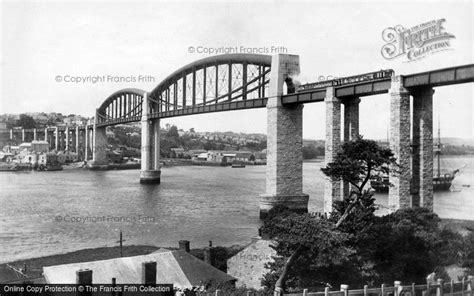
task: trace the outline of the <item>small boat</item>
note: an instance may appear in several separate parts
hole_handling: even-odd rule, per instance
[[[17,171],[27,171],[32,170],[32,165],[29,163],[9,163],[7,164],[1,164],[0,167],[0,171],[10,171],[8,172]]]
[[[37,170],[40,171],[59,171],[63,170],[63,169],[62,165],[58,164],[45,164],[47,165],[42,164],[40,165],[39,165]]]
[[[233,162],[231,166],[233,168],[244,168],[246,167],[245,163],[241,162]]]

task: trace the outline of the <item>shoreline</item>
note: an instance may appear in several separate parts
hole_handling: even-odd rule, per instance
[[[140,169],[141,167],[140,163],[131,162],[125,163],[112,163],[98,167],[84,167],[82,162],[73,162],[71,163],[62,164],[63,170],[127,170]],[[194,162],[189,159],[174,159],[163,158],[161,161],[161,168],[180,166],[201,166],[220,167],[224,166],[221,163],[207,162]],[[461,155],[455,154],[450,155],[443,155],[443,159],[470,158],[474,158],[474,154],[465,154]],[[302,163],[319,163],[324,162],[324,156],[311,159],[304,159]],[[252,163],[246,163],[246,165],[251,166],[265,166],[267,163],[260,163],[256,164]],[[0,170],[6,172],[15,172],[17,171],[11,170]],[[27,170],[20,170],[23,171],[29,171]],[[229,166],[231,165],[224,165]]]

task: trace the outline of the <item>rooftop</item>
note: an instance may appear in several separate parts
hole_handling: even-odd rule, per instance
[[[177,250],[173,251],[165,249],[161,249],[153,253],[146,255],[120,258],[88,262],[43,267],[43,273],[47,283],[62,284],[76,284],[76,271],[82,269],[88,269],[92,270],[92,278],[94,284],[103,283],[111,283],[111,278],[116,278],[116,284],[138,284],[142,283],[142,263],[152,261],[157,262],[156,279],[156,283],[172,284],[176,287],[183,288],[190,288],[199,286],[211,280],[219,282],[224,282],[235,281],[235,278],[206,263],[183,250]]]

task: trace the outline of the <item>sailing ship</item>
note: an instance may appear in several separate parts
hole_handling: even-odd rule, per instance
[[[438,124],[438,142],[434,152],[437,158],[437,170],[433,176],[433,189],[436,193],[436,191],[449,191],[456,174],[459,172],[459,168],[449,173],[441,173],[441,155],[442,153],[441,148],[442,146],[440,138],[440,128]],[[389,177],[385,175],[381,175],[383,176],[378,176],[370,182],[371,187],[377,192],[388,192],[390,186]]]
[[[441,171],[441,164],[440,160],[441,156],[441,148],[440,131],[439,122],[438,124],[438,139],[437,148],[434,152],[436,153],[437,157],[437,171],[435,175],[434,173],[433,180],[433,187],[434,191],[448,191],[450,188],[455,177],[455,175],[459,172],[459,168],[449,173],[442,174]]]

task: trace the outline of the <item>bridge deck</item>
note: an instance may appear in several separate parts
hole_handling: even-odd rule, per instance
[[[263,92],[259,93],[262,97],[255,99],[247,99],[242,95],[233,99],[230,95],[229,100],[213,104],[207,102],[196,104],[196,100],[192,99],[192,104],[172,110],[169,103],[166,108],[159,108],[151,112],[151,118],[165,118],[196,114],[257,108],[261,108],[265,107],[268,99]],[[474,82],[474,64],[470,64],[407,75],[402,75],[403,83],[406,88],[433,87],[445,86],[470,82]],[[336,96],[343,99],[346,97],[360,97],[388,93],[391,85],[391,77],[383,77],[372,80],[367,80],[334,86]],[[326,87],[321,86],[316,88],[285,95],[282,98],[282,104],[296,104],[318,102],[324,101],[326,94]],[[108,118],[104,121],[98,123],[97,126],[105,126],[140,121],[141,115],[141,97],[132,96],[134,107],[130,112],[126,113],[119,118]],[[269,81],[263,81],[261,85],[251,90],[254,91]],[[229,95],[234,92],[231,88],[229,82]],[[131,97],[119,97],[121,101]],[[103,107],[111,100],[110,98],[101,106]],[[136,91],[131,95],[138,95],[140,91]],[[152,101],[159,104],[158,100],[152,99]],[[115,115],[117,112],[117,107],[115,107]],[[128,104],[124,104],[125,110]],[[121,108],[118,113],[122,114]],[[114,96],[113,100],[118,100]],[[242,91],[241,86],[238,90]]]
[[[413,74],[402,76],[404,86],[408,88],[423,87],[429,87],[444,86],[472,82],[474,82],[474,64],[466,65],[442,69]],[[368,81],[347,85],[335,86],[336,96],[340,98],[358,96],[356,97],[375,95],[384,93],[388,93],[391,83],[390,79],[385,79],[376,81]],[[321,87],[310,90],[284,95],[282,99],[283,104],[305,103],[318,102],[324,101],[326,93],[326,87]]]

